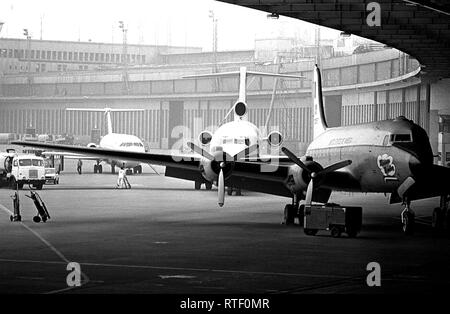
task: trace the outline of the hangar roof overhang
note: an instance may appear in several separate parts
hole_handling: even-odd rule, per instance
[[[225,2],[294,18],[331,28],[377,41],[402,51],[417,59],[421,65],[423,75],[430,79],[445,78],[450,78],[450,5],[447,0],[387,0],[369,1],[347,0],[220,0],[218,1]],[[367,5],[372,2],[380,4],[380,26],[369,26],[366,19],[373,10]]]

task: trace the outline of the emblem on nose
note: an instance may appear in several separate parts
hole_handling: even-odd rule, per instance
[[[396,172],[396,168],[394,163],[393,162],[393,157],[388,155],[389,154],[382,154],[384,155],[379,155],[377,158],[377,164],[382,173],[385,177],[391,177],[395,176]]]

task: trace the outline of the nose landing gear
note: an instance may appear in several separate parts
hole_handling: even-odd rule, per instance
[[[404,203],[405,207],[401,214],[401,219],[403,226],[402,228],[405,235],[410,235],[414,233],[415,221],[415,214],[413,210],[411,209],[410,205],[410,201],[411,200],[405,199],[403,205]]]

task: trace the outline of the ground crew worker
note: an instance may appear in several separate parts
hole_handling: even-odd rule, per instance
[[[82,161],[83,160],[79,159],[77,165],[77,170],[80,175],[82,174]]]
[[[123,184],[125,184],[125,188],[127,189],[131,189],[131,186],[128,180],[125,169],[124,171],[123,180]],[[124,168],[123,166],[122,169]]]
[[[117,184],[116,188],[122,188],[123,180],[125,175],[125,171],[123,166],[119,169],[118,174]]]

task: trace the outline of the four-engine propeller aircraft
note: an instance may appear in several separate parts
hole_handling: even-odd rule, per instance
[[[449,226],[450,215],[447,209],[447,202],[450,189],[448,182],[450,175],[450,169],[433,164],[433,157],[429,139],[424,129],[404,117],[399,117],[395,119],[342,127],[327,128],[323,104],[320,72],[316,65],[314,73],[314,139],[309,146],[305,156],[299,158],[286,148],[282,149],[291,163],[250,162],[232,158],[223,151],[217,151],[212,155],[202,150],[196,150],[202,154],[202,158],[152,154],[141,152],[132,152],[101,148],[82,148],[65,145],[25,142],[14,142],[14,144],[50,149],[56,149],[108,158],[115,158],[139,161],[166,166],[166,172],[174,176],[195,181],[201,179],[203,175],[219,177],[219,186],[229,185],[249,190],[292,198],[292,203],[285,206],[285,211],[288,215],[295,215],[302,200],[307,204],[314,202],[327,203],[332,191],[391,193],[391,203],[403,202],[404,208],[401,214],[404,233],[412,233],[414,226],[414,213],[410,206],[412,200],[441,196],[441,207],[433,211],[433,227],[442,227],[445,220]],[[219,189],[219,204],[224,191]]]

